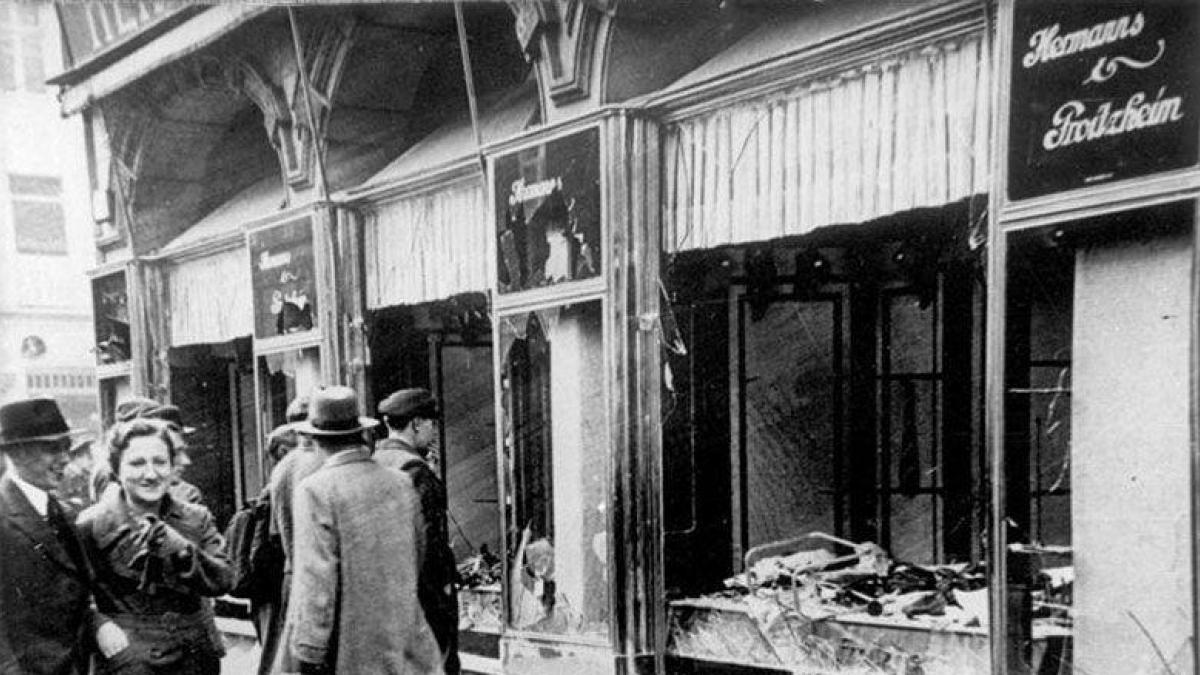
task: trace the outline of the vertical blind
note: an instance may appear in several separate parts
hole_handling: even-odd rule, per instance
[[[664,152],[665,180],[664,247],[675,252],[807,233],[824,225],[854,223],[913,208],[942,205],[988,189],[988,120],[990,93],[988,57],[982,35],[975,34],[932,45],[802,83],[788,90],[677,121],[666,129]]]
[[[202,258],[182,262],[169,269],[167,282],[170,304],[171,346],[225,342],[237,336],[252,334],[253,314],[250,275],[250,263],[245,247],[238,248]]]
[[[492,258],[489,254],[487,228],[490,221],[482,182],[478,178],[381,205],[366,227],[366,271],[367,303],[370,309],[402,304],[412,304],[446,298],[459,293],[486,290],[492,277]]]

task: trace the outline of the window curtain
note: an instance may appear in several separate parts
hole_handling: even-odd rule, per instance
[[[382,205],[367,225],[366,246],[367,305],[372,309],[401,304],[413,304],[445,298],[464,292],[480,292],[489,288],[492,275],[491,257],[488,253],[488,227],[490,222],[482,182],[477,179]]]
[[[253,314],[250,275],[250,263],[246,249],[239,248],[198,259],[185,261],[174,266],[168,271],[168,287],[170,302],[171,346],[224,342],[236,337],[251,334],[253,329]]]
[[[990,93],[988,57],[982,35],[975,34],[932,45],[810,81],[757,100],[743,102],[673,123],[667,130],[664,149],[665,181],[664,247],[675,252],[803,234],[825,225],[855,223],[914,208],[945,204],[988,189],[988,117]]]

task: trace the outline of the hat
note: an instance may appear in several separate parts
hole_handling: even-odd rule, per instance
[[[292,400],[286,408],[285,416],[286,422],[295,422],[303,420],[307,417],[309,408],[309,400],[307,396],[298,396]]]
[[[378,421],[369,417],[362,417],[357,414],[358,410],[357,394],[352,388],[344,386],[319,387],[311,396],[308,419],[294,423],[296,431],[302,434],[313,436],[338,436],[352,434],[378,426]]]
[[[273,457],[282,456],[283,453],[281,449],[285,447],[289,449],[293,448],[299,444],[298,432],[296,428],[297,423],[291,422],[276,427],[267,435],[267,453]]]
[[[14,402],[0,407],[0,449],[19,442],[56,440],[68,436],[73,432],[67,425],[56,402],[48,397]]]
[[[400,417],[412,416],[419,412],[421,416],[431,419],[440,418],[437,402],[429,390],[422,388],[411,388],[397,391],[388,396],[377,407],[379,414]]]
[[[196,428],[184,425],[181,411],[177,406],[170,404],[158,405],[142,412],[139,416],[143,418],[161,420],[178,428],[182,433],[187,434],[194,432]]]
[[[144,397],[136,396],[117,403],[115,411],[115,422],[126,422],[139,417],[143,417],[146,412],[159,407],[160,405],[157,401]]]

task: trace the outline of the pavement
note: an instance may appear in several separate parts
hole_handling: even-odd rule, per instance
[[[252,625],[247,621],[222,618],[217,618],[218,627],[224,637],[226,648],[226,655],[222,661],[221,675],[256,675],[258,667],[261,651],[254,634]]]

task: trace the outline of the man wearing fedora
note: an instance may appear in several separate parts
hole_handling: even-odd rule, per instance
[[[0,481],[0,674],[69,675],[87,672],[87,660],[95,631],[101,648],[107,652],[120,650],[125,633],[92,610],[90,601],[91,571],[72,523],[73,515],[52,495],[62,480],[67,463],[71,433],[55,401],[48,399],[29,399],[0,406],[0,449],[9,467]]]
[[[426,388],[410,388],[395,392],[378,404],[378,410],[387,428],[387,437],[376,444],[375,459],[382,466],[406,473],[419,494],[424,525],[425,548],[422,552],[423,561],[418,588],[420,602],[443,654],[445,672],[450,675],[461,672],[457,649],[458,608],[457,597],[457,568],[448,535],[446,496],[444,484],[429,459],[438,438],[440,414],[436,400]]]
[[[373,461],[364,434],[379,424],[374,419],[358,416],[358,401],[353,389],[341,386],[320,388],[311,396],[308,419],[297,424],[297,432],[312,439],[318,452],[326,456],[323,466],[299,483],[294,494],[295,560],[287,623],[292,627],[287,641],[302,673],[335,673],[339,675],[364,675],[381,673],[436,674],[443,673],[439,649],[416,595],[424,532],[418,496],[407,476],[385,468]]]

